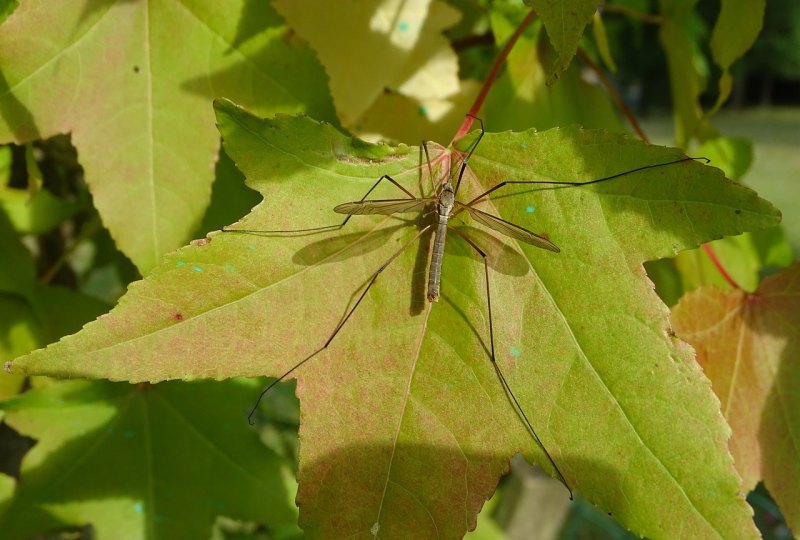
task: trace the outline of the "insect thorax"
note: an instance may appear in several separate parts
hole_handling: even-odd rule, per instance
[[[452,185],[449,181],[444,183],[438,196],[438,203],[437,208],[439,215],[445,216],[449,216],[455,203],[455,193]]]

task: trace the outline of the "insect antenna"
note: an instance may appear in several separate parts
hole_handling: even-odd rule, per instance
[[[555,186],[550,189],[558,189],[559,187],[582,186],[604,182],[645,170],[662,167],[689,161],[699,161],[709,164],[711,159],[704,157],[685,157],[680,159],[667,162],[643,166],[601,178],[580,182],[558,181],[504,181],[497,184],[463,205],[468,207],[485,198],[490,194],[499,189],[505,186],[512,185],[546,185]]]

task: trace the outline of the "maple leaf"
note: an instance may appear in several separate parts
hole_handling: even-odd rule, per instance
[[[225,382],[169,383],[156,386],[74,381],[47,385],[1,403],[0,408],[6,412],[5,422],[21,434],[38,440],[23,460],[17,485],[0,476],[0,527],[6,540],[25,538],[68,526],[81,526],[90,522],[99,538],[131,539],[142,538],[162,539],[207,537],[216,516],[220,515],[291,528],[297,517],[290,500],[293,489],[285,463],[261,444],[258,437],[241,419],[259,382],[230,380]]]
[[[721,403],[722,411],[732,430],[730,448],[746,491],[751,491],[761,479],[782,510],[787,521],[794,531],[800,530],[800,397],[797,390],[800,385],[800,340],[797,305],[800,294],[800,263],[763,280],[755,293],[740,290],[724,291],[714,287],[705,287],[688,294],[673,308],[672,319],[677,335],[691,344]]]
[[[442,31],[458,22],[461,15],[453,6],[438,0],[425,0],[411,3],[395,1],[373,2],[369,0],[358,0],[345,3],[334,3],[318,0],[301,4],[292,1],[276,0],[273,5],[296,31],[306,39],[315,50],[330,79],[330,89],[341,124],[355,131],[364,131],[365,124],[395,135],[412,129],[402,123],[420,121],[414,117],[430,117],[427,123],[435,123],[454,106],[446,100],[456,97],[460,91],[458,58]],[[403,118],[403,122],[387,122],[382,126],[375,125],[380,117],[388,121],[393,112],[386,102],[396,105],[393,93],[413,99],[418,110]]]
[[[55,383],[38,379],[32,381],[34,388],[16,396],[27,379],[0,371],[0,419],[12,429],[35,442],[12,477],[0,473],[0,528],[4,540],[32,537],[68,527],[79,527],[90,523],[99,538],[193,538],[207,536],[215,517],[222,515],[268,524],[273,533],[279,528],[296,533],[296,510],[290,502],[296,488],[288,473],[288,464],[266,449],[242,419],[261,381],[232,380],[221,383],[173,383],[150,387],[91,382]],[[0,364],[80,329],[81,325],[108,310],[108,305],[67,288],[37,284],[32,257],[23,247],[5,216],[0,212],[0,241],[15,269],[0,276]],[[20,223],[33,223],[34,204],[19,208]],[[6,459],[3,471],[16,470]]]
[[[655,294],[641,264],[718,237],[775,225],[780,214],[750,190],[725,179],[718,170],[689,160],[582,187],[519,186],[496,192],[480,208],[548,236],[562,252],[546,252],[483,229],[463,216],[453,222],[487,252],[498,365],[569,484],[636,532],[655,538],[675,538],[690,530],[695,538],[757,536],[726,446],[727,432],[717,401],[689,349],[669,335],[668,311]],[[309,537],[379,536],[458,537],[474,526],[476,515],[516,451],[551,469],[510,403],[489,360],[484,265],[473,249],[454,237],[447,243],[441,299],[434,307],[424,301],[427,242],[405,249],[385,270],[329,347],[295,372],[302,413],[298,498],[301,525]],[[285,236],[216,233],[170,255],[145,280],[133,284],[114,310],[63,341],[15,361],[12,368],[25,372],[134,381],[266,374],[280,375],[322,345],[378,269],[419,231],[406,216],[355,216],[341,231]],[[431,192],[419,148],[367,144],[302,116],[259,120],[224,100],[215,105],[226,151],[265,200],[233,228],[265,230],[302,229],[341,222],[331,207],[360,197],[386,173],[411,190]],[[621,135],[574,128],[486,134],[472,157],[459,197],[465,200],[503,180],[583,181],[683,159],[681,150],[646,145]],[[370,197],[393,198],[404,195],[385,181]],[[449,150],[432,148],[435,161],[446,160]]]
[[[557,56],[555,61],[548,71],[548,84],[552,84],[567,68],[575,54],[586,25],[591,21],[596,10],[600,4],[599,0],[529,0],[542,20]]]
[[[560,75],[558,84],[547,86],[547,60],[552,54],[550,48],[542,45],[547,38],[538,22],[534,21],[527,32],[520,37],[507,57],[505,69],[494,85],[483,108],[487,129],[504,129],[523,130],[532,127],[544,129],[561,125],[578,124],[588,128],[599,127],[623,132],[619,118],[606,92],[601,87],[587,83],[581,76],[580,65],[573,64]],[[527,11],[513,5],[499,4],[491,12],[492,31],[498,43],[502,43],[509,39],[525,16]]]
[[[77,149],[95,205],[120,250],[130,257],[143,273],[155,266],[163,254],[184,244],[198,225],[208,204],[219,145],[209,101],[219,95],[231,96],[263,114],[308,111],[321,118],[334,118],[323,71],[308,48],[285,42],[281,18],[258,0],[119,2],[30,0],[23,3],[4,21],[0,35],[0,141],[20,143],[69,132]]]

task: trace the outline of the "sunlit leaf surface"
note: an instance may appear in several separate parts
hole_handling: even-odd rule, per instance
[[[583,187],[521,186],[502,188],[476,207],[548,237],[562,252],[550,252],[503,237],[462,215],[452,223],[487,253],[497,361],[524,409],[571,486],[640,534],[651,537],[750,538],[757,536],[726,446],[728,430],[719,413],[719,404],[687,347],[669,335],[668,311],[655,294],[640,264],[718,237],[774,225],[779,213],[753,192],[725,179],[719,170],[688,160]],[[330,347],[295,372],[302,411],[298,499],[301,525],[310,538],[378,535],[389,539],[411,530],[419,538],[459,536],[474,526],[475,516],[517,450],[551,470],[506,396],[490,363],[485,276],[481,259],[469,245],[455,235],[447,243],[441,301],[428,305],[424,292],[429,236],[405,249],[381,275]],[[14,362],[13,368],[24,372],[137,381],[246,375],[279,375],[322,346],[378,268],[420,231],[413,213],[398,216],[354,216],[342,230],[289,236],[218,233],[172,254],[144,280],[132,285],[117,307],[78,334]],[[226,151],[265,200],[233,228],[267,230],[303,229],[341,222],[332,207],[359,198],[385,173],[417,194],[430,194],[431,182],[419,148],[369,145],[301,116],[259,120],[224,100],[216,106]],[[584,181],[683,158],[680,150],[649,146],[620,135],[574,128],[486,134],[475,152],[458,195],[463,202],[503,180]],[[435,178],[459,155],[430,144]],[[406,196],[386,181],[370,197],[381,199]]]
[[[24,1],[3,24],[0,33],[0,141],[21,143],[62,133],[71,133],[94,203],[119,248],[144,272],[156,265],[163,254],[185,243],[200,221],[208,203],[219,142],[209,101],[222,95],[234,98],[263,114],[306,111],[318,118],[334,118],[323,70],[308,47],[287,41],[281,17],[259,0],[117,2],[73,0]]]
[[[721,402],[722,410],[733,431],[730,447],[738,470],[744,480],[744,490],[750,491],[762,480],[781,509],[787,521],[794,531],[800,530],[800,392],[800,323],[797,306],[800,299],[800,265],[796,265],[764,280],[755,293],[749,293],[739,290],[725,291],[712,287],[700,289],[686,296],[673,310],[673,323],[677,334],[692,345]]]

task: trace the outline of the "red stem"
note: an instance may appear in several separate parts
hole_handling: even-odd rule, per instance
[[[468,133],[474,121],[473,117],[478,115],[488,93],[497,78],[500,69],[514,45],[527,27],[536,15],[535,11],[531,10],[522,21],[504,47],[498,55],[480,91],[461,126],[453,138],[453,142]]]
[[[602,69],[593,62],[583,49],[579,47],[577,53],[582,60],[598,77],[616,106],[620,112],[624,115],[633,129],[642,141],[649,144],[649,140],[636,119],[634,115],[624,102],[619,94]]]
[[[496,58],[492,67],[464,121],[453,138],[453,142],[468,133],[488,94],[498,75],[500,69],[514,45],[536,15],[535,11],[531,10],[522,21]],[[588,57],[581,49],[579,53],[586,64],[596,72],[616,103],[617,107],[621,110],[637,133],[644,142],[649,142],[634,117],[630,112],[616,93],[604,74]],[[726,281],[735,289],[742,289],[729,274],[716,256],[709,244],[703,244],[704,249],[714,265]]]
[[[739,285],[730,275],[725,269],[715,254],[710,244],[705,244],[701,245],[709,257],[714,265],[720,273],[725,280],[735,289],[742,289]]]

